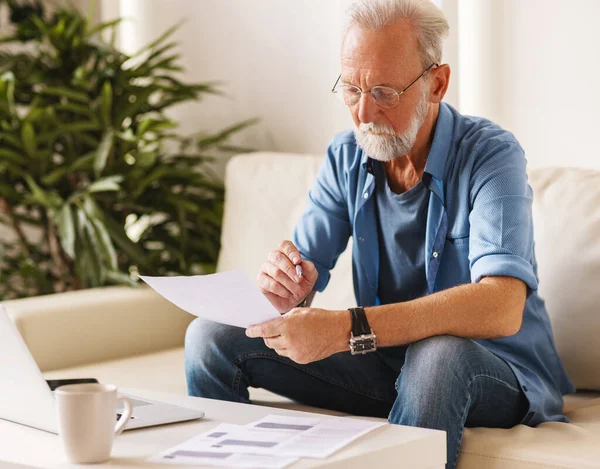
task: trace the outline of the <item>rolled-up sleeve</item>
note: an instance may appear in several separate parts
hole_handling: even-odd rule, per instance
[[[343,169],[344,146],[337,145],[333,141],[329,146],[326,158],[320,168],[315,181],[309,193],[307,205],[294,231],[293,241],[304,259],[313,262],[319,274],[314,289],[320,292],[324,290],[330,280],[330,271],[335,265],[340,254],[346,249],[351,232],[351,225],[348,212],[345,175]]]
[[[526,170],[526,161],[522,148],[515,142],[503,142],[482,151],[475,164],[471,175],[470,194],[471,209],[469,217],[470,228],[469,259],[472,283],[477,283],[485,276],[507,276],[520,279],[526,284],[529,293],[538,289],[538,281],[533,267],[534,253],[532,209],[533,194],[528,184]]]

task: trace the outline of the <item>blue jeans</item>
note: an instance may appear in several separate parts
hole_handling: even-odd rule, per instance
[[[247,338],[243,329],[197,319],[188,326],[185,342],[186,375],[189,395],[250,404],[248,387],[263,388],[301,403],[357,415],[386,417],[390,423],[442,430],[447,431],[447,468],[455,469],[464,427],[486,427],[509,428],[521,422],[528,410],[529,403],[507,363],[474,341],[452,336],[438,336],[425,339],[404,347],[385,348],[369,354],[353,356],[349,353],[338,353],[326,359],[306,365],[300,365],[266,347],[262,339]]]

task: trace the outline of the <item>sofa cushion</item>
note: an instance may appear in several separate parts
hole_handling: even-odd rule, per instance
[[[566,168],[541,168],[530,171],[530,181],[534,191],[533,209],[537,260],[539,265],[540,294],[546,302],[549,315],[552,322],[557,349],[571,379],[578,390],[589,389],[600,390],[600,349],[597,345],[600,329],[600,171]]]
[[[149,353],[182,345],[187,326],[194,317],[178,308],[148,287],[133,288],[116,286],[68,292],[8,301],[2,303],[15,323],[36,362],[42,371],[46,371],[110,360],[115,358]]]

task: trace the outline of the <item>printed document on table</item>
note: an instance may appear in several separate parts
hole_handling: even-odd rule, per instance
[[[232,430],[237,432],[239,425],[222,424],[212,430],[199,435],[181,444],[164,451],[150,458],[149,462],[179,465],[206,465],[241,468],[283,469],[299,459],[278,456],[247,454],[216,452],[210,449],[215,440],[229,435]]]
[[[190,276],[158,277],[140,276],[140,278],[162,296],[180,308],[193,315],[216,322],[244,328],[280,317],[279,313],[242,270],[235,270],[208,275]]]
[[[260,420],[242,427],[212,442],[210,446],[211,451],[230,453],[243,453],[294,457],[325,458],[369,432],[386,424],[382,423],[350,418],[310,418],[270,415]]]

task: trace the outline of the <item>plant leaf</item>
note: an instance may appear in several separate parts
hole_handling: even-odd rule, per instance
[[[66,103],[64,104],[58,104],[54,106],[55,111],[71,112],[73,113],[91,117],[92,113],[89,107],[85,105],[76,103]]]
[[[130,276],[124,273],[117,271],[107,271],[106,274],[106,279],[117,284],[124,285],[132,287],[139,287],[139,283],[135,282]]]
[[[92,36],[95,34],[99,33],[105,29],[108,28],[116,26],[122,22],[124,18],[120,18],[101,23],[97,25],[88,31],[87,34],[88,37]]]
[[[77,209],[81,214],[79,219],[83,224],[83,238],[86,242],[86,253],[90,262],[91,269],[89,278],[93,287],[101,285],[103,280],[104,272],[101,259],[102,251],[101,245],[94,227],[82,209]]]
[[[117,254],[112,241],[108,232],[102,221],[92,218],[91,222],[96,231],[97,236],[101,246],[103,250],[104,256],[111,271],[116,271],[118,267],[117,264]]]
[[[123,181],[123,176],[115,175],[98,180],[91,184],[86,190],[86,192],[91,193],[111,191],[116,191],[120,190],[119,183]]]
[[[97,154],[97,150],[88,153],[80,157],[75,161],[71,165],[68,170],[69,173],[79,170],[84,169],[92,169]]]
[[[82,92],[76,91],[65,87],[53,86],[44,86],[40,91],[41,94],[54,96],[61,97],[65,97],[82,103],[89,104],[89,98],[87,94]]]
[[[99,130],[100,126],[98,122],[90,121],[85,122],[77,122],[59,125],[59,130],[66,132],[70,132],[75,133],[79,132],[88,131]]]
[[[229,127],[216,134],[210,136],[204,137],[198,137],[196,141],[197,147],[201,150],[206,148],[220,143],[228,139],[232,134],[236,133],[249,126],[257,123],[260,119],[249,119],[236,124]]]
[[[17,135],[13,133],[5,132],[0,132],[0,143],[4,140],[9,143],[14,147],[19,149],[23,148],[20,140]]]
[[[107,128],[111,125],[111,117],[113,96],[112,87],[110,81],[106,81],[103,86],[102,90],[101,103],[101,115],[104,123]]]
[[[34,180],[30,175],[26,174],[24,177],[32,193],[31,196],[31,200],[40,204],[52,210],[57,209],[63,202],[60,196],[54,191],[44,191]]]
[[[21,138],[23,146],[26,152],[31,158],[35,157],[37,151],[37,147],[34,130],[32,124],[27,122],[22,125],[21,134]]]
[[[96,157],[94,161],[94,170],[96,177],[99,177],[105,169],[110,152],[112,148],[114,137],[114,132],[112,128],[109,128],[105,133],[99,146],[97,152]]]
[[[61,246],[65,252],[71,259],[75,259],[75,222],[70,204],[66,203],[59,211],[55,220],[58,228]]]
[[[18,164],[25,164],[26,160],[25,159],[22,155],[14,151],[7,148],[0,148],[0,158],[5,158],[10,160]]]
[[[94,20],[94,17],[96,13],[97,9],[97,1],[95,0],[90,0],[86,20],[86,24],[92,24]]]
[[[131,56],[136,57],[148,50],[152,49],[156,46],[161,43],[173,34],[183,23],[183,21],[181,21],[176,24],[167,30],[160,36],[155,40],[143,47],[138,51]]]
[[[64,177],[68,170],[67,166],[63,166],[58,168],[43,176],[42,175],[41,181],[44,185],[49,186],[53,186],[57,183]]]
[[[111,237],[118,246],[125,252],[132,262],[141,267],[148,269],[150,268],[146,254],[142,249],[128,238],[122,225],[117,222],[105,213],[104,213],[102,218]]]

